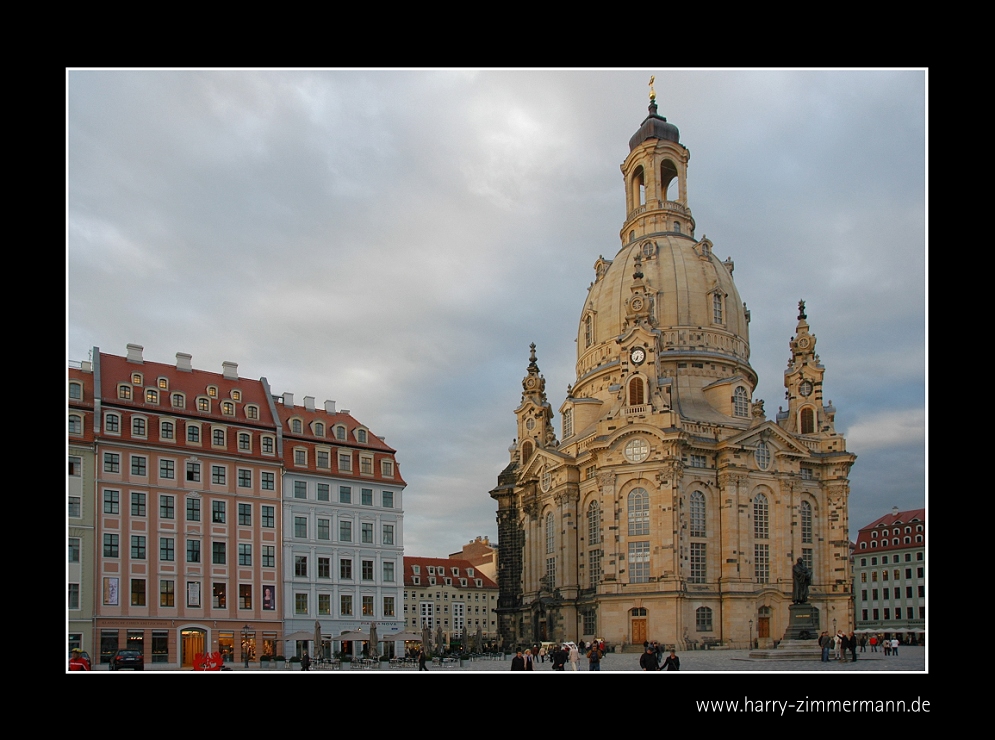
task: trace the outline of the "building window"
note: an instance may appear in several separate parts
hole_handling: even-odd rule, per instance
[[[339,440],[346,440],[346,428],[340,425],[335,427],[335,438]]]
[[[178,408],[185,408],[185,398],[183,394],[179,393],[173,393],[171,396],[171,403],[173,407]]]
[[[351,487],[347,486],[340,486],[339,499],[339,503],[350,504],[351,502]]]
[[[690,583],[705,583],[707,579],[707,547],[705,543],[692,542],[690,545]]]
[[[352,580],[352,563],[351,559],[340,559],[340,579],[345,580]]]
[[[545,520],[545,550],[548,555],[555,551],[555,519],[553,513],[548,513]]]
[[[373,475],[373,459],[365,456],[361,456],[360,461],[360,470],[361,474],[366,475]]]
[[[245,503],[238,503],[238,524],[241,526],[251,526],[251,504]]]
[[[226,583],[213,583],[213,591],[212,606],[215,608],[226,608]]]
[[[252,473],[251,469],[238,469],[238,487],[243,488],[252,488]]]
[[[148,389],[145,393],[146,399],[146,403],[153,404],[158,404],[158,392],[152,389]]]
[[[187,540],[186,561],[189,563],[201,563],[201,544],[200,540]]]
[[[275,546],[269,545],[262,545],[262,567],[275,567]]]
[[[73,563],[80,563],[80,538],[70,537],[68,540],[68,562]]]
[[[383,581],[386,583],[393,583],[395,579],[395,564],[391,561],[386,561],[382,563]]]
[[[704,494],[700,491],[695,491],[691,494],[690,501],[690,537],[706,537],[706,507]]]
[[[317,523],[317,539],[322,540],[330,540],[330,519],[318,518]]]
[[[147,458],[143,456],[131,456],[131,475],[143,477],[147,475]]]
[[[800,418],[801,422],[801,434],[810,434],[814,433],[814,416],[812,408],[806,407],[801,410]]]
[[[70,414],[68,419],[69,423],[69,429],[67,433],[77,435],[82,434],[82,418],[78,415]]]
[[[392,491],[382,491],[382,506],[385,508],[393,508],[394,504],[394,495]]]
[[[144,579],[131,579],[131,606],[146,606],[146,583]]]
[[[68,516],[74,518],[81,518],[81,497],[75,496],[69,496],[68,505]]]
[[[814,573],[814,557],[812,548],[802,548],[802,559],[804,564],[810,573]]]
[[[76,610],[80,609],[80,583],[68,583],[68,608],[71,610]]]
[[[642,379],[638,377],[634,377],[629,383],[628,390],[629,405],[632,406],[641,405],[645,402],[644,389],[644,385]]]
[[[721,324],[723,322],[722,297],[719,293],[713,293],[712,300],[713,298],[713,323],[717,323]]]
[[[629,579],[629,583],[648,583],[650,576],[650,549],[648,541],[640,541],[638,542],[629,542],[628,547]]]
[[[203,412],[210,412],[210,400],[207,398],[197,398],[197,407],[198,411]]]
[[[212,429],[212,442],[213,446],[220,447],[224,447],[226,444],[225,433],[225,429]]]
[[[708,607],[699,607],[696,611],[696,631],[701,632],[709,632],[713,631],[712,620],[712,610]]]
[[[768,539],[769,533],[768,502],[766,498],[762,493],[758,493],[755,497],[753,503],[754,525],[754,537],[758,539]]]
[[[737,386],[734,390],[733,404],[734,406],[734,415],[738,417],[748,417],[748,394],[745,388],[741,386]]]
[[[293,433],[298,434],[302,434],[302,423],[300,419],[295,418],[291,422],[291,428]]]
[[[362,580],[373,580],[374,576],[374,562],[370,560],[361,560],[361,574]]]
[[[318,594],[318,615],[330,615],[331,611],[330,603],[331,595],[329,594]]]
[[[275,506],[263,505],[261,508],[261,525],[265,528],[275,528]]]
[[[201,502],[199,498],[190,497],[186,501],[186,517],[187,521],[200,521],[201,517]]]
[[[108,534],[104,533],[103,550],[103,556],[116,558],[119,557],[119,535],[115,534]]]
[[[382,543],[385,545],[394,545],[394,525],[384,524],[382,526]]]
[[[690,467],[695,468],[705,468],[707,464],[707,459],[705,455],[691,454],[690,457]]]
[[[120,513],[120,492],[113,490],[105,490],[103,496],[103,512],[106,514],[116,514]]]
[[[316,453],[316,467],[326,469],[330,468],[330,453],[326,450],[318,450]]]
[[[317,561],[317,578],[330,578],[330,558],[326,557],[319,557]]]
[[[374,607],[374,596],[362,596],[362,616],[375,616]]]
[[[294,464],[298,466],[306,466],[307,464],[306,450],[298,448],[294,450]]]
[[[395,597],[383,597],[383,617],[391,617],[395,616]]]
[[[326,502],[330,501],[330,488],[329,484],[323,483],[317,483],[317,500]]]
[[[252,566],[252,544],[240,543],[238,546],[238,564],[241,566]]]
[[[239,609],[245,609],[247,610],[252,608],[252,586],[249,584],[239,584]]]
[[[385,477],[390,478],[394,476],[393,469],[393,462],[389,460],[381,460],[382,476]]]
[[[320,422],[315,422],[313,428],[315,436],[324,437],[325,432],[324,431],[324,424]]]
[[[124,400],[130,400],[132,396],[132,391],[130,386],[122,384],[118,388],[118,398]]]
[[[273,438],[265,435],[262,439],[262,452],[265,454],[274,454],[274,442]]]
[[[766,442],[762,441],[758,443],[755,452],[755,460],[758,466],[762,470],[766,470],[769,468],[771,460],[769,447]]]
[[[226,501],[214,500],[212,502],[212,523],[226,523]]]
[[[350,453],[339,453],[339,470],[345,472],[351,472],[352,468],[352,458]]]
[[[755,582],[761,584],[769,582],[769,544],[754,544],[754,571]]]
[[[138,417],[132,418],[132,436],[145,437],[147,433],[147,426],[146,419]]]
[[[175,605],[174,580],[160,580],[160,607],[174,607]]]
[[[813,539],[812,516],[812,505],[807,501],[801,502],[801,531],[803,543],[812,543]]]
[[[307,539],[307,517],[303,516],[296,516],[294,519],[294,537]]]
[[[340,616],[352,616],[353,612],[353,601],[351,595],[340,595]]]
[[[307,483],[304,481],[294,481],[294,498],[301,499],[307,499]]]
[[[105,418],[105,428],[106,432],[116,434],[120,432],[120,417],[116,414],[107,414]]]
[[[160,459],[160,470],[159,475],[160,479],[171,480],[175,478],[175,462],[171,460]]]
[[[214,542],[212,545],[212,563],[222,565],[226,564],[226,543],[222,542]]]
[[[226,485],[226,467],[213,465],[212,468],[212,484],[221,485]]]
[[[238,446],[239,450],[244,451],[251,451],[251,435],[247,433],[238,433]]]
[[[361,504],[364,506],[373,506],[373,489],[365,489],[361,489]]]
[[[174,538],[164,538],[160,538],[160,560],[170,562],[174,561]]]
[[[627,501],[628,509],[628,536],[648,535],[650,531],[649,510],[649,495],[644,488],[636,488],[629,493]]]
[[[259,418],[259,410],[257,406],[253,405],[248,405],[245,409],[246,418],[248,419],[255,420]]]
[[[347,521],[340,521],[340,531],[339,540],[343,542],[352,542],[352,535],[351,522]]]
[[[633,439],[626,444],[623,451],[625,458],[632,463],[638,463],[643,461],[649,456],[649,445],[644,439]]]
[[[275,490],[275,475],[271,472],[261,472],[261,490]]]
[[[373,544],[373,523],[367,523],[365,522],[361,524],[361,542],[364,544]]]
[[[189,482],[200,482],[201,477],[200,468],[200,463],[196,462],[188,462],[186,464],[186,480]]]
[[[367,443],[367,431],[363,429],[357,429],[356,434],[358,442],[365,444]]]
[[[235,408],[234,404],[230,401],[223,401],[221,404],[221,410],[223,415],[234,416],[235,412]]]
[[[74,382],[69,382],[69,398],[75,400],[82,400],[82,384]]]
[[[120,473],[120,455],[117,453],[104,453],[104,472],[116,473]]]

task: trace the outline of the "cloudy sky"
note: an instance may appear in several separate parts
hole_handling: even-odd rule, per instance
[[[67,76],[68,360],[86,360],[92,347],[123,356],[127,342],[142,344],[148,360],[174,363],[176,351],[192,353],[195,367],[220,372],[222,360],[238,362],[240,376],[267,377],[274,391],[334,400],[394,446],[405,480],[405,550],[411,555],[444,556],[479,534],[496,539],[495,506],[488,493],[507,461],[530,343],[535,341],[551,404],[558,409],[574,376],[577,324],[597,257],[614,257],[625,213],[620,164],[646,111],[649,74],[655,74],[660,113],[678,126],[691,155],[687,190],[699,237],[707,234],[720,258],[733,257],[737,287],[751,311],[751,358],[770,419],[783,402],[783,376],[801,297],[825,367],[825,393],[837,409],[836,425],[859,458],[851,473],[850,533],[894,507],[917,508],[925,502],[925,177],[926,75],[924,71],[162,71],[72,70]]]

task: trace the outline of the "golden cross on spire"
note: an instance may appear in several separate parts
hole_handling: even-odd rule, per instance
[[[656,95],[653,85],[655,80],[655,76],[651,76],[648,85],[649,83],[650,90],[649,97],[651,101],[655,101]]]

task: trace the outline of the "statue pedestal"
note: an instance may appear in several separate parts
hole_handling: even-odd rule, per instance
[[[821,660],[821,649],[818,644],[819,631],[819,610],[813,604],[791,604],[789,608],[789,624],[783,638],[775,650],[752,650],[748,656],[752,659],[793,660]]]

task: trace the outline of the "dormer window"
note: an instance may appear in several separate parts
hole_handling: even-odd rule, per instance
[[[197,403],[198,411],[205,412],[210,412],[210,399],[202,397],[197,399]]]
[[[468,582],[466,578],[460,578],[460,584],[461,586],[466,587]]]
[[[74,400],[78,400],[82,399],[82,384],[74,382],[70,382],[69,387],[69,398]]]
[[[362,429],[358,429],[356,432],[358,442],[363,443],[367,443],[367,434],[366,430]]]
[[[240,390],[234,389],[229,393],[233,401],[241,401],[241,394]]]
[[[298,434],[302,433],[302,423],[300,419],[295,418],[291,420],[291,429],[293,433]]]
[[[132,396],[132,391],[129,385],[122,384],[118,388],[118,398],[125,400],[130,400]]]
[[[420,566],[418,565],[412,565],[412,572],[415,574],[420,574]]]
[[[748,417],[748,408],[749,396],[744,386],[737,386],[734,391],[733,403],[734,405],[734,415],[738,417]]]
[[[428,571],[429,575],[434,575],[435,573],[435,567],[433,566],[428,566]]]
[[[477,577],[474,581],[476,587],[482,587],[482,579],[478,578]]]
[[[235,412],[235,406],[233,402],[229,401],[223,401],[221,405],[221,410],[223,415],[234,416]]]
[[[324,424],[320,422],[315,422],[314,427],[314,432],[315,436],[324,437]]]
[[[148,389],[145,393],[145,397],[146,403],[153,404],[158,404],[158,391],[153,389]]]
[[[217,398],[218,394],[218,390],[216,386],[211,385],[207,387],[207,395],[212,398]]]
[[[467,573],[469,577],[474,577],[475,573],[474,569],[472,568],[467,568]]]
[[[339,425],[335,427],[335,435],[336,439],[341,440],[346,440],[346,429],[343,425]]]
[[[255,420],[259,418],[259,410],[257,406],[253,405],[248,405],[245,409],[246,418],[248,419]]]
[[[183,394],[179,393],[173,393],[171,397],[171,403],[174,408],[185,408],[185,398]]]
[[[458,576],[459,574],[459,568],[457,567],[451,567],[452,573],[453,576]]]
[[[143,385],[143,378],[142,374],[138,373],[132,373],[131,380],[132,384],[137,385]]]
[[[164,390],[168,390],[168,379],[164,377],[160,377],[157,381],[157,387]]]

